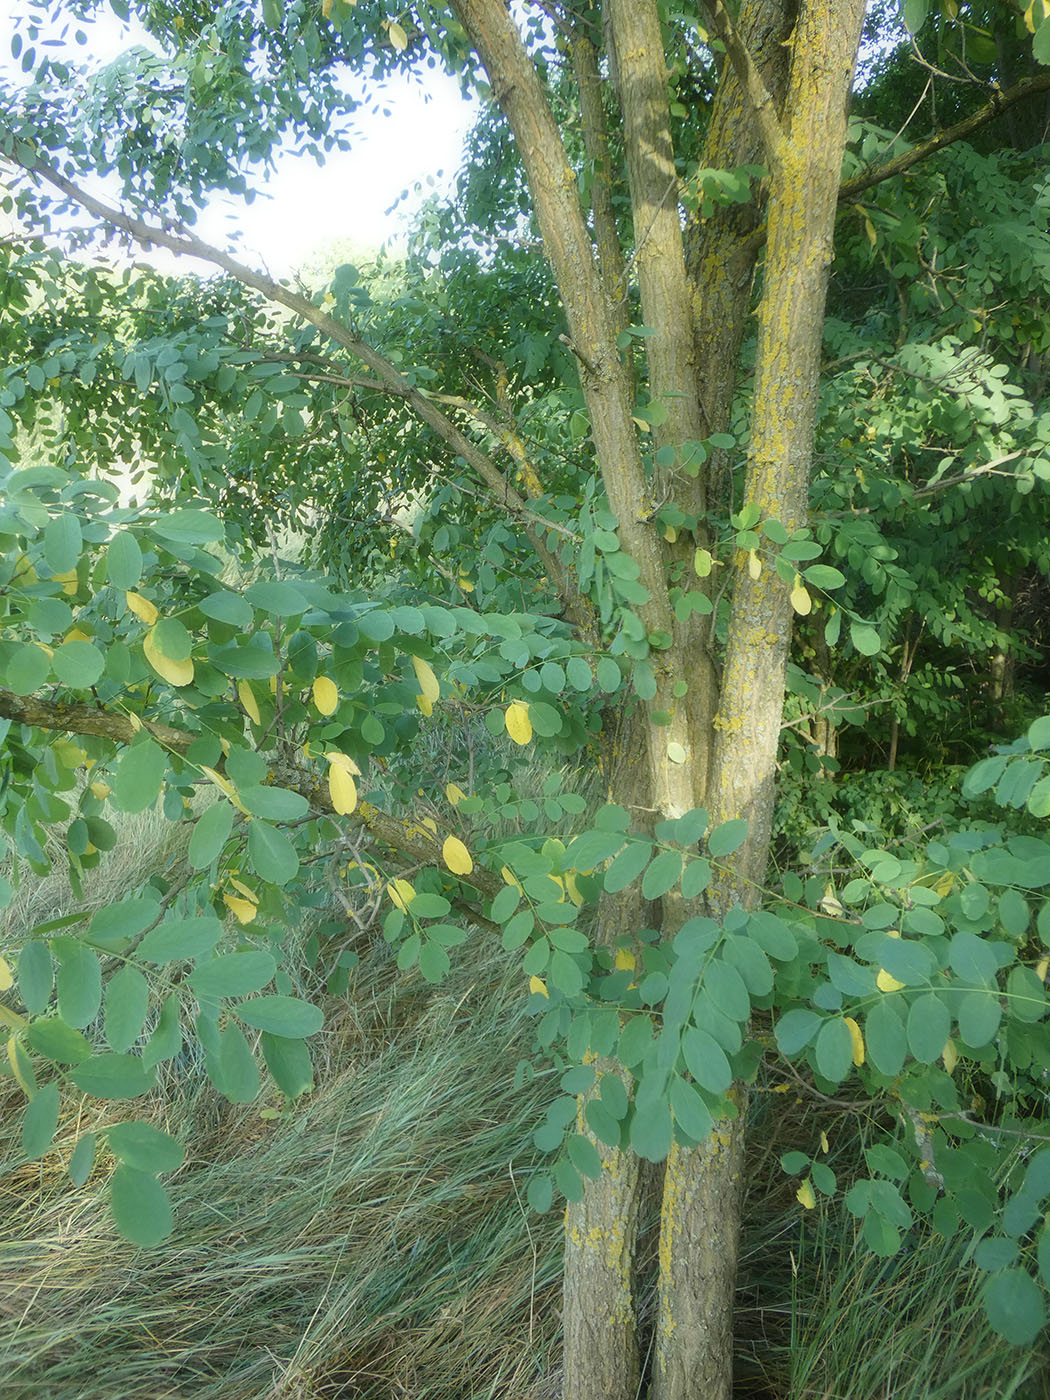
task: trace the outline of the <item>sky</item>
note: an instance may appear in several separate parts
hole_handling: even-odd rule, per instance
[[[355,250],[368,251],[399,237],[407,214],[432,193],[447,190],[461,163],[463,143],[477,107],[463,100],[457,81],[441,73],[427,72],[422,83],[397,76],[377,90],[376,98],[355,115],[355,131],[362,133],[351,151],[333,153],[321,168],[312,159],[283,154],[265,184],[265,194],[250,205],[230,197],[216,199],[194,227],[203,240],[229,248],[233,230],[242,233],[236,256],[279,277],[289,276],[335,240],[349,240]],[[87,49],[70,46],[70,54],[82,62],[85,51],[106,64],[128,45],[143,40],[109,13],[90,25]],[[16,14],[23,10],[22,0],[0,0],[0,70],[4,77],[21,76],[10,49]],[[189,270],[191,262],[155,252],[148,259],[163,271]],[[388,213],[406,188],[410,197]]]

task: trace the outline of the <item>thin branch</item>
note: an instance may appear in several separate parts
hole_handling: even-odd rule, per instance
[[[518,516],[529,516],[525,502],[491,460],[419,390],[407,384],[392,362],[307,298],[244,265],[184,229],[175,230],[147,223],[107,204],[84,191],[44,161],[23,162],[11,154],[4,157],[31,176],[46,181],[98,219],[118,229],[148,249],[152,245],[163,247],[178,255],[192,257],[220,268],[238,281],[297,314],[364,363],[387,390],[403,398],[410,408],[484,480],[499,503]],[[538,532],[527,519],[522,523],[548,577],[554,582],[574,621],[588,612],[590,606],[576,586],[573,575],[547,547]]]
[[[705,0],[705,7],[751,105],[757,125],[771,165],[786,138],[777,113],[774,101],[751,54],[736,28],[722,0]]]
[[[47,731],[105,737],[122,744],[131,744],[140,730],[145,729],[167,749],[183,756],[201,736],[163,723],[141,720],[137,716],[85,705],[64,705],[0,689],[0,717]],[[352,815],[338,815],[338,820],[365,831],[404,858],[423,866],[443,868],[441,836],[432,834],[412,817],[402,820],[366,802],[360,802]],[[326,786],[310,779],[312,775],[304,774],[298,779],[282,771],[280,784],[300,793],[315,809],[336,817]],[[504,888],[502,877],[476,864],[469,878],[459,877],[490,899]]]
[[[969,116],[893,159],[844,181],[840,187],[839,202],[849,200],[885,180],[901,174],[938,151],[969,136],[1017,104],[1034,95],[1050,90],[1050,70],[1046,69],[1020,81],[1007,90],[994,93],[990,101]]]

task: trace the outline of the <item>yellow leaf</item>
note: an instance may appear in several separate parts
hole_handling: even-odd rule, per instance
[[[651,432],[651,425],[646,421],[639,417],[633,416],[633,421],[640,432],[647,434]]]
[[[567,893],[571,902],[578,907],[583,904],[583,898],[576,884],[575,874],[571,871],[567,871],[564,876],[564,881]]]
[[[704,548],[697,548],[694,555],[694,570],[698,577],[704,578],[710,575],[715,562],[710,552]]]
[[[944,1047],[942,1053],[942,1061],[946,1072],[951,1076],[958,1061],[958,1054],[953,1040],[949,1038]]]
[[[333,4],[333,0],[322,0],[322,18],[329,19],[331,15]]]
[[[954,883],[954,877],[953,873],[949,871],[945,871],[941,876],[933,887],[935,892],[942,897],[946,896],[951,890]]]
[[[272,695],[277,695],[278,677],[275,675],[271,675],[269,679],[269,688]]]
[[[748,569],[749,575],[752,580],[758,580],[762,572],[762,564],[760,558],[755,550],[750,550],[748,557]]]
[[[361,771],[357,763],[350,757],[338,751],[329,751],[324,755],[329,764],[341,767],[351,774],[360,777]]]
[[[338,690],[334,682],[330,678],[322,676],[315,679],[312,686],[313,703],[321,715],[327,716],[333,714],[338,706],[339,698]]]
[[[392,46],[396,51],[401,52],[407,48],[408,44],[408,38],[405,30],[397,21],[390,21],[387,27],[387,32]]]
[[[524,893],[522,885],[512,871],[505,864],[501,869],[501,875],[505,883],[517,889],[520,893]]]
[[[63,642],[78,641],[92,641],[93,637],[83,631],[78,627],[74,627],[63,638]]]
[[[663,538],[669,543],[676,543],[678,536],[677,528],[671,525],[668,525],[663,532]]]
[[[194,676],[194,664],[192,658],[176,661],[164,656],[156,644],[154,632],[152,630],[146,634],[143,645],[144,655],[154,671],[170,684],[176,687],[182,687],[192,683]]]
[[[1045,982],[1047,975],[1048,969],[1050,969],[1050,959],[1044,958],[1036,965],[1035,971],[1040,980]]]
[[[438,832],[438,828],[436,820],[431,817],[427,816],[422,819],[422,826],[424,830],[429,832],[435,836]]]
[[[228,894],[223,894],[223,901],[240,924],[244,925],[253,921],[257,915],[257,906],[251,901]]]
[[[87,756],[84,749],[65,739],[59,739],[52,746],[52,751],[63,767],[71,770],[86,764]]]
[[[157,609],[151,601],[136,592],[128,591],[125,596],[128,609],[146,625],[151,628],[157,621],[159,614]]]
[[[410,882],[402,878],[397,878],[387,884],[387,894],[394,906],[403,912],[408,912],[408,906],[415,897],[416,893]]]
[[[108,784],[101,781],[96,780],[89,785],[92,793],[100,800],[105,800],[109,795],[111,790]]]
[[[60,582],[63,586],[63,593],[68,596],[72,596],[76,594],[78,587],[78,580],[76,570],[70,570],[62,573],[53,575],[52,580],[56,582]]]
[[[867,211],[861,208],[861,213],[866,235],[871,246],[876,246],[878,239],[877,231],[873,222]]]
[[[431,717],[433,713],[433,703],[423,694],[419,694],[415,697],[417,706],[424,717]]]
[[[248,682],[242,679],[237,684],[237,694],[243,708],[251,720],[257,725],[261,725],[261,714],[255,696]]]
[[[210,767],[202,766],[201,770],[229,799],[237,809],[246,815],[250,815],[240,800],[235,788],[229,780]]]
[[[4,1024],[8,1026],[12,1029],[18,1031],[25,1027],[27,1023],[26,1018],[0,1002],[0,1024]]]
[[[687,752],[683,745],[676,741],[672,741],[667,744],[666,752],[669,762],[679,765],[684,764],[687,758]]]
[[[456,806],[461,801],[467,799],[467,795],[457,784],[449,782],[446,786],[445,791],[446,797],[451,805]]]
[[[800,576],[796,573],[794,585],[790,595],[790,604],[794,611],[801,616],[808,615],[812,609],[812,600],[801,580]]]
[[[852,1059],[854,1066],[859,1067],[865,1063],[866,1054],[862,1031],[854,1018],[845,1016],[844,1021],[850,1033],[852,1044]]]
[[[438,700],[440,695],[440,687],[437,677],[428,663],[419,657],[413,655],[412,660],[414,670],[423,696],[432,704]]]
[[[902,989],[906,984],[896,979],[884,969],[880,969],[877,975],[876,981],[878,989],[884,992],[889,992]]]
[[[616,951],[614,963],[617,970],[635,970],[636,966],[636,959],[634,953],[627,949],[621,948]]]
[[[35,1094],[37,1086],[29,1076],[32,1072],[31,1065],[26,1064],[26,1054],[13,1034],[7,1040],[6,1044],[7,1056],[14,1078],[27,1096],[31,1098]]]
[[[796,1192],[796,1198],[805,1209],[813,1209],[816,1205],[814,1190],[811,1181],[807,1178],[798,1189]]]
[[[549,999],[549,994],[544,980],[535,975],[530,977],[529,982],[529,989],[531,993],[537,993]]]
[[[826,1132],[821,1131],[820,1138],[821,1149],[824,1154],[829,1153],[830,1149],[829,1141]]]
[[[505,726],[508,734],[515,743],[523,746],[528,744],[534,735],[529,715],[529,706],[526,702],[515,701],[508,708],[505,714]]]
[[[241,895],[255,905],[259,904],[258,895],[245,884],[235,877],[236,873],[234,871],[229,880],[229,883],[238,890]]]
[[[465,593],[470,593],[474,591],[475,586],[467,573],[461,572],[458,578],[458,587]]]
[[[447,836],[443,844],[442,857],[447,867],[455,875],[466,875],[471,873],[474,867],[472,858],[465,844],[458,838],[454,836]]]
[[[348,815],[354,811],[357,805],[357,790],[353,775],[341,765],[334,764],[329,767],[328,779],[329,791],[334,810],[339,814]]]
[[[5,991],[10,989],[14,984],[14,980],[12,970],[8,962],[2,957],[0,957],[0,991]]]

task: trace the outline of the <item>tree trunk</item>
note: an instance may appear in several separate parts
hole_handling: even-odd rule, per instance
[[[804,525],[817,408],[823,315],[846,125],[846,106],[864,8],[863,0],[812,0],[803,5],[792,43],[792,63],[783,121],[766,156],[771,169],[769,232],[759,326],[755,392],[746,499],[759,506],[762,519],[778,518],[789,531]],[[732,1386],[731,1316],[741,1180],[742,1130],[741,1119],[721,1124],[704,1147],[674,1153],[665,1184],[654,1395],[657,1400],[727,1400]],[[709,797],[713,824],[743,817],[750,823],[747,839],[708,891],[711,913],[722,917],[731,906],[755,907],[764,880],[773,812],[776,763],[791,624],[790,587],[767,563],[755,579],[743,558],[734,564],[734,589]]]

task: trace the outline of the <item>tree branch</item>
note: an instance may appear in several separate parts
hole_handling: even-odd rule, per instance
[[[721,0],[705,0],[705,6],[718,37],[725,47],[727,55],[748,98],[770,163],[776,159],[778,151],[785,139],[785,134],[778,117],[774,101],[751,54],[738,32],[732,19]]]
[[[1045,69],[1030,77],[1023,79],[1007,90],[995,93],[987,104],[966,118],[889,161],[844,181],[840,187],[839,202],[847,201],[883,181],[901,174],[938,151],[967,137],[1004,113],[1010,108],[1029,97],[1050,90],[1050,70]]]
[[[574,623],[590,611],[589,601],[578,590],[573,575],[546,546],[523,500],[488,456],[417,389],[408,385],[391,361],[305,297],[236,261],[229,255],[182,229],[174,230],[150,224],[109,205],[86,192],[38,157],[29,163],[7,154],[4,158],[31,176],[49,183],[95,217],[125,233],[146,248],[156,244],[178,255],[192,257],[219,267],[236,280],[259,291],[270,300],[287,307],[364,363],[377,377],[384,389],[402,398],[414,412],[483,479],[500,505],[519,517],[544,570],[560,594]]]
[[[183,756],[201,736],[172,726],[86,705],[64,705],[0,689],[0,718],[49,731],[103,737],[125,745],[131,744],[141,728],[150,733],[163,747]],[[324,785],[302,781],[296,782],[281,774],[282,785],[300,793],[314,808],[368,833],[401,856],[417,864],[443,868],[442,841],[415,820],[395,817],[364,801],[350,815],[337,815]],[[501,876],[476,865],[469,878],[459,877],[490,899],[505,886]]]

